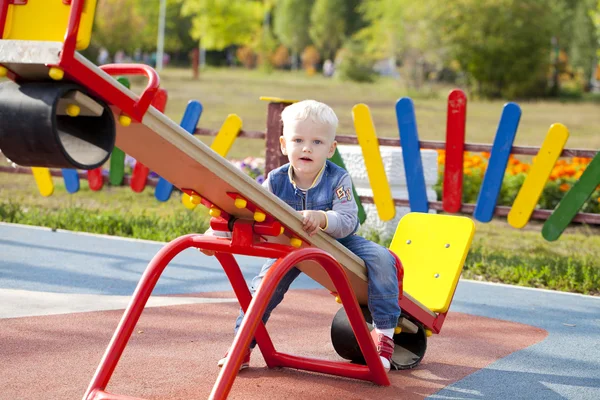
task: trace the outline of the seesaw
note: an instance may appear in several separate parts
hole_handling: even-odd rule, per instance
[[[380,385],[389,385],[390,381],[379,359],[367,325],[370,316],[364,312],[367,301],[367,277],[363,262],[332,238],[321,232],[311,238],[305,234],[299,214],[151,105],[159,86],[158,74],[148,66],[122,64],[97,67],[75,51],[76,44],[87,39],[78,37],[83,0],[72,0],[65,43],[44,41],[44,36],[25,39],[15,38],[0,41],[0,64],[11,81],[0,84],[0,149],[16,163],[25,166],[92,169],[104,164],[115,145],[134,157],[188,195],[191,202],[210,208],[212,229],[232,231],[232,239],[190,234],[171,241],[153,259],[143,275],[85,394],[84,399],[125,399],[130,397],[105,392],[107,385],[149,297],[161,274],[173,257],[190,246],[215,251],[246,316],[212,391],[210,398],[225,398],[231,389],[245,350],[254,335],[268,367],[288,367],[371,381]],[[402,294],[399,300],[403,313],[398,323],[394,364],[399,369],[416,367],[424,355],[428,336],[441,331],[473,234],[474,224],[469,218],[413,213],[401,220],[390,250],[402,258],[398,264]],[[276,285],[286,272],[295,265],[336,295],[344,308],[333,319],[331,334],[334,347],[341,356],[356,363],[301,357],[276,351],[261,318]],[[233,254],[279,259],[253,298]],[[148,76],[148,85],[139,97],[111,76],[141,74]],[[0,31],[4,28],[8,7],[66,7],[64,3],[32,2],[28,5],[9,5],[9,1],[0,1]],[[92,115],[61,112],[60,103],[80,108],[92,106],[99,111]],[[18,20],[13,9],[12,27],[31,22],[28,18]]]

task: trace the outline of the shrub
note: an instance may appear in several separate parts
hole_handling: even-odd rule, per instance
[[[365,50],[364,44],[360,41],[356,40],[348,40],[338,57],[339,63],[337,69],[337,75],[340,79],[358,82],[373,82],[376,78],[376,73],[373,68],[374,66],[374,61],[370,59]]]
[[[574,157],[568,160],[564,159],[558,160],[552,171],[538,202],[538,207],[544,209],[554,209],[566,193],[581,176],[591,159],[579,157]],[[474,154],[466,153],[463,168],[463,203],[476,203],[479,192],[487,165],[488,153]],[[497,205],[511,206],[525,180],[527,171],[530,169],[530,165],[522,162],[511,155],[504,177]],[[585,203],[580,211],[590,213],[600,213],[600,185]],[[445,159],[445,154],[442,150],[438,152],[439,175],[438,182],[434,187],[440,200],[442,196],[443,174]]]
[[[236,52],[236,57],[246,68],[251,69],[255,67],[257,61],[257,57],[254,51],[248,46],[244,46],[238,48]]]

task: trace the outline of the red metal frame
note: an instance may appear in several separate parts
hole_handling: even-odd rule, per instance
[[[214,251],[223,268],[246,315],[226,361],[213,388],[210,399],[226,398],[234,382],[245,351],[254,336],[269,367],[287,367],[370,381],[379,385],[390,385],[390,381],[378,355],[360,308],[343,268],[332,256],[322,250],[314,248],[295,249],[290,246],[260,242],[253,230],[254,221],[239,220],[234,224],[233,237],[229,239],[193,234],[182,236],[163,247],[151,261],[143,275],[84,396],[83,400],[114,399],[131,399],[124,396],[109,394],[105,390],[147,301],[164,269],[177,254],[190,247]],[[276,351],[262,320],[263,313],[276,287],[286,272],[299,263],[308,260],[315,261],[323,267],[335,285],[367,364],[361,365],[301,357]],[[253,298],[233,254],[279,259],[268,272]]]

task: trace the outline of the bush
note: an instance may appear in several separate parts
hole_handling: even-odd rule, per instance
[[[316,66],[320,61],[320,55],[318,51],[315,46],[311,45],[305,48],[301,56],[302,66],[309,74],[314,72],[316,70]]]
[[[336,61],[338,65],[336,75],[342,80],[348,80],[358,82],[366,82],[370,83],[375,81],[377,75],[373,68],[374,66],[374,60],[370,59],[367,55],[364,44],[360,41],[352,39],[348,41],[340,52]]]
[[[538,207],[542,209],[554,209],[566,193],[581,176],[591,159],[579,157],[574,157],[569,160],[564,159],[558,160],[552,171],[538,202]],[[463,195],[462,199],[464,203],[476,203],[487,164],[489,154],[485,153],[473,155],[466,152],[463,168]],[[503,181],[497,205],[511,206],[526,178],[526,172],[530,169],[530,165],[522,162],[511,155]],[[600,213],[600,186],[598,186],[592,195],[585,203],[580,211],[588,213]],[[437,192],[438,198],[442,199],[443,172],[445,160],[445,155],[444,151],[439,151],[438,161],[439,167],[439,174],[438,181],[434,188]]]
[[[244,46],[238,48],[236,52],[236,57],[246,68],[251,69],[256,66],[257,59],[256,55],[252,49],[248,46]]]
[[[18,204],[10,203],[0,203],[0,220],[5,222],[47,227],[54,229],[61,229],[151,240],[160,241],[169,241],[186,234],[193,233],[204,233],[208,227],[208,221],[193,215],[193,211],[181,209],[172,216],[166,218],[150,214],[132,215],[126,212],[121,212],[113,210],[92,210],[79,207],[71,207],[57,210],[39,209],[27,209]]]
[[[271,63],[277,68],[283,68],[287,67],[290,63],[290,57],[288,49],[284,46],[280,45],[275,52],[272,57]]]

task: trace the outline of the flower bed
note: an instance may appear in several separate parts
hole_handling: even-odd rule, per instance
[[[575,157],[568,159],[562,159],[558,160],[551,173],[538,202],[537,208],[544,209],[554,209],[565,194],[580,177],[591,160],[590,158]],[[478,153],[474,154],[467,152],[464,159],[463,168],[464,175],[463,180],[463,203],[476,203],[489,157],[489,153]],[[518,159],[511,154],[507,167],[497,205],[511,206],[515,199],[532,165]],[[594,213],[600,213],[600,184],[591,196],[585,203],[579,212]],[[442,190],[445,159],[445,154],[444,150],[438,150],[439,179],[434,187],[440,200],[442,197]]]

